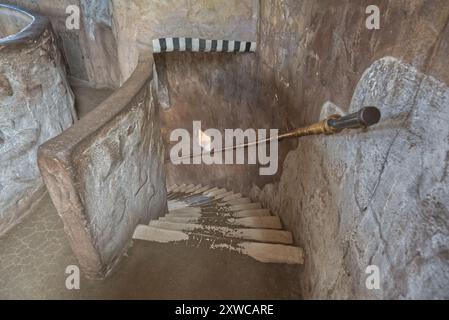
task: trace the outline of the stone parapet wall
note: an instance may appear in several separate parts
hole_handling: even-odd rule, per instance
[[[141,59],[135,71],[128,81],[110,97],[74,126],[40,148],[39,159],[39,166],[53,201],[63,221],[73,250],[85,275],[91,278],[103,278],[122,255],[137,225],[146,223],[164,213],[166,206],[165,178],[163,164],[164,148],[160,134],[157,103],[153,97],[152,70],[153,62],[151,57]]]

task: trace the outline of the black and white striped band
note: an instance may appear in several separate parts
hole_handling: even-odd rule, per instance
[[[210,40],[194,38],[175,37],[173,38],[165,38],[155,39],[152,41],[153,45],[153,53],[160,53],[178,51],[203,52],[223,52],[233,53],[241,52],[239,53],[256,52],[256,42],[239,41],[231,40]]]

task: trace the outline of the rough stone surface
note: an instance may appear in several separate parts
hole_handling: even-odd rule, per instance
[[[368,30],[365,23],[368,16],[365,12],[367,7],[374,2],[370,0],[341,0],[337,2],[330,0],[287,0],[283,1],[261,1],[258,35],[257,71],[258,87],[255,92],[260,98],[260,108],[274,108],[286,118],[286,123],[279,123],[280,129],[289,128],[310,124],[318,119],[323,102],[330,100],[334,102],[347,112],[356,85],[364,71],[375,61],[385,56],[392,56],[412,65],[422,72],[434,76],[449,85],[449,71],[447,67],[446,58],[449,46],[449,6],[446,0],[433,0],[431,7],[426,0],[409,1],[405,0],[392,1],[386,0],[375,1],[379,8],[381,21],[380,30]]]
[[[90,86],[102,88],[115,88],[119,86],[119,69],[117,57],[117,48],[113,31],[113,23],[111,7],[109,0],[60,0],[56,1],[52,0],[4,0],[3,3],[17,5],[49,17],[63,49],[69,68],[69,75],[86,83]],[[71,5],[79,6],[81,14],[79,30],[69,30],[66,26],[66,20],[69,16],[66,12],[66,8]]]
[[[306,298],[402,298],[423,299],[449,298],[449,186],[449,119],[447,115],[449,100],[449,89],[444,83],[392,58],[387,57],[376,62],[365,72],[355,91],[349,111],[355,111],[366,105],[374,105],[382,110],[382,123],[364,132],[346,132],[330,137],[310,137],[300,140],[298,147],[287,156],[281,181],[277,184],[267,186],[262,190],[254,188],[254,196],[280,215],[283,221],[293,232],[297,241],[305,250],[305,268],[302,274],[302,290]],[[378,265],[381,273],[381,290],[367,290],[365,269],[370,265]]]
[[[125,250],[137,224],[145,223],[163,213],[166,206],[165,195],[165,178],[163,166],[163,158],[164,148],[160,136],[157,106],[154,99],[151,81],[152,59],[147,59],[139,64],[136,71],[127,83],[88,115],[71,128],[42,147],[39,156],[39,165],[53,201],[63,221],[74,252],[86,275],[90,277],[104,277]]]
[[[48,27],[43,34],[36,35],[35,41],[20,45],[0,47],[0,222],[0,236],[21,220],[32,204],[46,191],[37,166],[37,150],[39,145],[54,137],[73,124],[75,117],[73,95],[67,83],[65,69],[52,32]]]
[[[40,13],[49,17],[61,41],[70,69],[70,75],[87,83],[91,86],[100,87],[117,87],[128,79],[137,65],[138,57],[137,42],[149,45],[154,37],[178,36],[184,36],[231,39],[239,39],[251,41],[256,40],[257,21],[259,10],[259,0],[232,1],[224,0],[182,0],[159,1],[153,0],[61,0],[56,2],[52,0],[4,0],[5,3],[17,5]],[[75,5],[79,7],[81,12],[81,25],[79,30],[68,30],[66,26],[66,8],[70,5]]]
[[[147,0],[134,0],[128,1],[112,0],[113,14],[116,38],[118,46],[118,54],[120,65],[122,82],[127,79],[135,67],[138,58],[136,43],[140,42],[150,46],[152,39],[163,37],[200,37],[210,39],[222,39],[256,41],[259,1],[255,0],[232,1],[224,0],[211,0],[207,1],[197,0],[171,0],[167,1]]]
[[[367,6],[373,3],[368,0],[344,0],[337,2],[329,0],[287,0],[283,1],[260,1],[258,32],[258,49],[255,55],[221,58],[214,55],[187,55],[169,54],[165,55],[171,109],[163,117],[169,120],[163,124],[164,138],[174,128],[190,128],[193,120],[202,120],[207,128],[278,128],[282,132],[313,123],[318,120],[323,103],[330,100],[338,104],[343,111],[347,111],[354,89],[362,74],[375,60],[385,56],[399,57],[426,74],[432,75],[448,84],[449,76],[445,55],[449,47],[448,27],[449,7],[446,0],[434,1],[430,7],[426,1],[377,1],[381,12],[381,30],[368,30],[365,26]],[[210,183],[246,193],[248,180],[261,188],[267,181],[251,166],[180,166],[176,168],[168,168],[167,173],[170,183]],[[296,148],[296,140],[280,143],[280,173],[287,151]],[[271,179],[278,180],[279,174]]]
[[[256,67],[254,54],[235,55],[219,54],[172,53],[156,59],[158,68],[164,64],[167,77],[171,108],[161,113],[162,132],[167,146],[171,146],[175,143],[169,141],[170,133],[177,128],[187,129],[192,134],[192,127],[193,121],[202,121],[202,131],[211,128],[217,129],[224,134],[224,129],[265,129],[276,128],[283,120],[282,115],[274,108],[261,109],[257,96],[253,95],[258,86],[253,77]],[[277,176],[260,176],[258,165],[174,165],[167,162],[167,179],[169,185],[180,182],[208,184],[226,188],[238,192],[249,193],[252,183],[263,185],[280,176],[281,167]],[[287,141],[280,146],[281,159],[283,159],[292,141]],[[166,158],[169,159],[169,148],[166,153]]]

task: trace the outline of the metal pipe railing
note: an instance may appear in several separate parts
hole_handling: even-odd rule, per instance
[[[256,141],[211,151],[206,153],[207,154],[212,155],[216,153],[223,153],[227,151],[251,147],[263,143],[268,143],[275,140],[281,141],[285,139],[324,134],[329,135],[338,133],[346,129],[358,129],[370,127],[378,123],[381,118],[381,113],[379,109],[375,107],[369,106],[361,109],[357,112],[344,116],[336,115],[332,115],[326,119],[308,126],[296,129],[280,135]],[[179,158],[178,160],[192,159],[197,157],[201,157],[204,154],[198,154]],[[164,161],[169,162],[170,158]]]
[[[338,133],[345,129],[357,129],[366,128],[378,123],[382,117],[379,109],[375,107],[365,107],[356,112],[345,116],[333,115],[324,120],[305,127],[296,129],[284,134],[278,136],[278,140],[289,138],[300,137],[304,136],[326,134],[328,135]]]

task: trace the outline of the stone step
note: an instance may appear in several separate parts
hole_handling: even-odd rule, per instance
[[[207,191],[212,189],[212,187],[208,185],[206,186],[205,186],[193,192],[192,195],[201,194],[199,193],[207,192]]]
[[[250,228],[270,229],[274,229],[281,230],[282,228],[282,224],[278,216],[257,216],[255,217],[232,218],[227,220],[233,225]]]
[[[158,219],[160,221],[178,223],[198,224],[200,224],[202,220],[202,217],[200,216],[188,217],[174,216],[169,214],[167,215]]]
[[[203,208],[208,207],[215,206],[216,208],[217,200],[213,198],[210,198],[210,201],[203,203],[197,206]]]
[[[209,193],[220,189],[216,187],[214,187],[210,189],[203,192],[203,195],[207,195]]]
[[[220,189],[210,192],[206,193],[205,195],[209,197],[214,197],[228,192],[227,190],[223,188],[224,189]]]
[[[148,226],[142,225],[138,225],[133,235],[133,239],[152,241],[160,243],[164,243],[184,241],[188,240],[189,238],[188,234],[181,232],[169,230],[165,230]]]
[[[232,200],[236,200],[242,198],[242,196],[239,192],[238,194],[234,194],[227,196],[223,198],[222,199],[223,202],[227,202]]]
[[[183,197],[184,193],[181,193],[176,191],[174,192],[169,195],[167,195],[167,200],[175,200]]]
[[[185,193],[183,194],[177,194],[176,196],[168,200],[174,201],[191,204],[194,199],[197,198],[202,198],[209,199],[209,197],[207,197],[201,194]]]
[[[235,199],[227,201],[222,204],[224,206],[233,206],[237,205],[248,204],[252,203],[251,199],[247,198],[238,198],[240,199]]]
[[[203,187],[202,186],[200,183],[199,185],[195,185],[192,187],[185,190],[185,193],[189,193],[189,194],[194,192],[199,189]]]
[[[186,208],[181,208],[174,210],[169,211],[170,217],[220,217],[239,218],[256,217],[271,216],[271,213],[269,209],[259,209],[245,210],[234,212],[229,211],[221,212],[214,210],[207,210],[196,207],[184,207]]]
[[[235,218],[255,217],[267,216],[271,216],[271,213],[269,209],[253,209],[251,210],[244,210],[236,212],[231,212],[230,215]]]
[[[193,184],[189,184],[191,185],[188,185],[183,188],[178,191],[180,192],[185,193],[189,192],[187,191],[195,187],[195,185]]]
[[[260,203],[249,203],[247,204],[243,204],[233,205],[229,207],[229,210],[232,211],[252,210],[253,209],[261,209],[262,207]]]
[[[255,259],[260,262],[266,263],[289,264],[297,264],[301,265],[304,264],[304,254],[302,249],[298,247],[286,245],[249,242],[241,242],[235,250],[241,254],[247,255]]]
[[[179,209],[183,208],[188,207],[188,205],[187,203],[171,200],[170,199],[167,203],[168,209],[170,211]]]
[[[178,187],[178,185],[176,184],[172,185],[171,186],[167,188],[167,194],[171,193],[172,191]]]
[[[179,190],[183,189],[186,185],[184,184],[179,185],[177,188],[176,187],[173,191],[172,189],[172,193],[176,193],[180,191]]]
[[[168,222],[179,223],[195,224],[225,226],[237,227],[252,228],[269,229],[273,229],[282,230],[282,224],[278,216],[273,216],[250,217],[244,218],[223,218],[219,217],[217,218],[193,217],[166,216],[159,218],[160,221],[164,221]]]
[[[216,196],[213,197],[217,200],[223,199],[225,197],[230,196],[234,194],[232,191],[231,191],[224,193],[216,195]]]
[[[180,212],[182,213],[175,213],[171,214],[171,213],[165,215],[165,217],[174,217],[189,218],[193,218],[198,217],[196,218],[205,217],[200,213],[184,213]]]
[[[262,242],[266,243],[293,244],[293,238],[291,233],[287,231],[266,229],[250,229],[207,226],[197,224],[177,223],[156,220],[150,222],[150,226],[158,228],[176,231],[190,232],[205,235],[210,235],[227,238],[232,238]]]
[[[172,210],[169,210],[170,215],[171,214],[182,213],[200,213],[202,212],[200,208],[194,207],[183,207],[185,208],[180,208]]]
[[[203,208],[204,206],[212,202],[211,198],[208,197],[203,195],[196,195],[196,196],[185,200],[188,202],[191,207]]]
[[[208,246],[211,249],[228,250],[249,256],[258,261],[264,263],[289,264],[304,264],[304,259],[303,249],[297,247],[288,245],[251,242],[232,239],[226,242],[213,236],[201,236],[195,235],[193,240],[191,235],[185,232],[160,229],[147,226],[139,225],[136,229],[134,233],[133,239],[137,240],[161,243],[172,243],[181,242],[196,247],[200,244]]]

